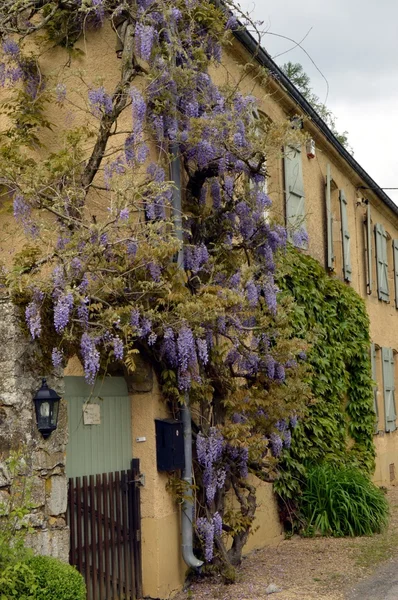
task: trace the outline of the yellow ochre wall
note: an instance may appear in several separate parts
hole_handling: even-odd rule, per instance
[[[378,301],[376,288],[371,296],[367,295],[364,227],[365,207],[361,202],[363,195],[371,202],[373,223],[383,223],[392,238],[398,238],[398,218],[370,191],[365,194],[356,189],[365,184],[344,161],[333,147],[318,132],[314,125],[307,121],[304,126],[317,143],[317,157],[309,160],[303,151],[303,172],[306,201],[306,223],[309,236],[309,252],[324,265],[326,248],[325,189],[326,165],[330,163],[333,178],[338,188],[344,188],[348,202],[348,215],[351,238],[352,285],[365,299],[371,321],[372,340],[379,345],[398,349],[398,321],[394,301],[394,289],[390,290],[391,304]],[[181,558],[180,521],[179,510],[166,488],[167,476],[157,472],[156,462],[154,418],[169,417],[155,380],[153,392],[131,395],[132,409],[133,456],[140,459],[141,469],[145,476],[145,486],[141,489],[142,506],[143,581],[144,595],[156,598],[167,598],[182,587],[186,568]],[[239,83],[242,92],[252,93],[260,99],[260,109],[277,123],[301,111],[274,80],[262,86],[246,71],[242,81],[243,68],[251,58],[235,44],[224,58],[225,67],[215,71],[215,78],[221,82],[228,78]],[[72,60],[70,71],[71,81],[77,82],[73,69],[84,68],[88,81],[100,64],[105,87],[111,91],[120,65],[115,57],[113,31],[106,29],[87,37],[80,45],[87,55],[80,61]],[[254,531],[246,547],[246,552],[281,540],[281,531],[271,484],[256,482],[258,486],[258,506]],[[379,392],[380,431],[375,437],[377,452],[376,482],[385,483],[389,481],[389,464],[398,464],[398,432],[383,434],[383,397]],[[283,149],[278,156],[278,151],[269,160],[269,193],[274,203],[274,212],[282,220],[284,215]],[[336,191],[332,195],[335,224],[336,275],[342,277],[338,251],[339,241],[339,208]],[[50,120],[61,129],[66,128],[69,117],[66,110],[57,107],[50,116]],[[48,70],[53,71],[64,62],[65,56],[61,50],[54,51],[48,59]],[[2,238],[1,247],[3,255],[12,256],[10,249],[15,238],[10,232],[9,239]],[[83,124],[88,117],[84,112],[75,115],[74,125]],[[11,218],[4,211],[0,216],[3,223],[12,231]],[[57,139],[53,132],[48,132],[48,148],[56,146]],[[75,364],[68,374],[80,375],[81,371]],[[382,390],[381,366],[379,361],[378,375],[379,389]],[[93,200],[100,210],[101,196]],[[146,442],[136,442],[137,437],[146,437]],[[86,85],[80,84],[82,94],[87,91]],[[76,103],[82,102],[76,90]]]

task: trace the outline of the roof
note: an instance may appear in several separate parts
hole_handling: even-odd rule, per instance
[[[310,104],[298,90],[290,80],[272,59],[268,53],[262,48],[251,34],[244,28],[242,27],[234,31],[235,37],[260,64],[274,74],[275,78],[288,94],[301,108],[304,112],[318,128],[330,143],[364,182],[366,187],[370,188],[376,196],[398,216],[398,207],[386,193],[377,184],[338,140],[326,124]]]

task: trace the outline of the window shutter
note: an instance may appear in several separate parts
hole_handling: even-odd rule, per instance
[[[327,268],[333,271],[334,267],[333,240],[333,224],[331,204],[331,179],[332,181],[330,165],[331,164],[327,164],[326,181],[326,207],[327,229]]]
[[[368,274],[368,293],[371,294],[373,290],[373,272],[372,249],[372,242],[371,219],[371,211],[370,204],[368,204],[367,211],[367,252]]]
[[[397,309],[398,307],[398,239],[394,239],[393,242],[394,267],[395,285],[395,303]]]
[[[395,385],[394,380],[395,376],[394,361],[394,356],[391,348],[382,348],[383,379],[384,397],[385,419],[385,428],[386,432],[390,432],[396,430],[395,392]]]
[[[387,235],[383,225],[379,224],[375,224],[376,246],[376,250],[378,290],[378,295],[379,299],[388,302],[389,300],[388,272],[387,251]]]
[[[347,206],[347,202],[344,190],[340,190],[341,221],[342,225],[343,258],[343,268],[344,278],[347,282],[352,280],[352,272],[350,250],[350,236],[348,226]]]
[[[378,430],[379,415],[377,399],[378,386],[377,385],[376,355],[375,344],[371,342],[371,366],[372,378],[374,383],[373,390],[374,407],[375,417],[375,432],[379,431]]]
[[[284,166],[285,184],[286,206],[286,218],[288,233],[288,237],[289,241],[294,242],[293,236],[294,232],[303,229],[306,231],[305,222],[305,202],[302,165],[301,146],[297,145],[289,146],[284,147]],[[305,243],[297,243],[296,246],[305,249],[308,245]]]

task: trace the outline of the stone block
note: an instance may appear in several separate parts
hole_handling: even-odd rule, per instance
[[[11,476],[5,464],[0,464],[0,488],[9,486],[11,483]]]
[[[30,534],[27,535],[26,540],[26,545],[31,548],[32,548],[35,554],[42,555],[53,556],[65,562],[69,562],[69,528],[63,529],[47,529]]]
[[[46,487],[48,495],[47,508],[47,513],[52,516],[57,516],[66,512],[67,506],[67,482],[66,477],[57,475],[49,478],[46,482]]]

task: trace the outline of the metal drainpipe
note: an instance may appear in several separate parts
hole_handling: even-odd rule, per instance
[[[193,552],[193,520],[194,510],[192,486],[192,439],[191,412],[189,404],[189,395],[186,393],[185,404],[181,409],[184,434],[185,465],[182,476],[183,481],[187,483],[187,490],[184,492],[185,498],[182,505],[181,526],[182,532],[182,552],[185,563],[192,568],[198,569],[203,565],[203,561],[196,558]],[[174,184],[172,205],[172,209],[176,233],[177,238],[182,242],[183,238],[182,223],[181,192],[181,170],[178,145],[172,143],[171,148],[172,159],[171,162],[171,177]],[[181,246],[177,259],[177,263],[182,269],[183,263],[183,251]]]

